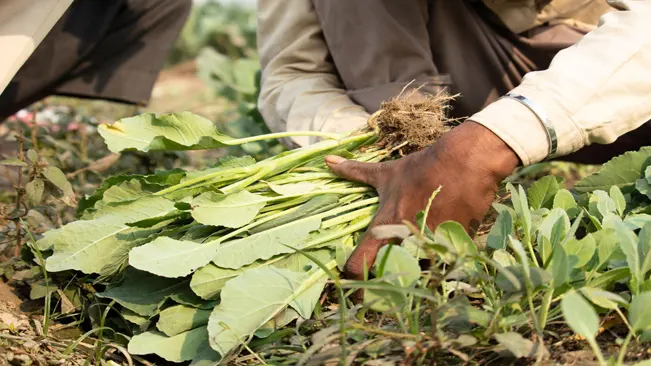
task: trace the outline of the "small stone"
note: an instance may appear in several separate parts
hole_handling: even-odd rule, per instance
[[[23,342],[23,347],[27,349],[35,349],[39,347],[39,345],[38,343],[33,341],[34,340],[29,340],[24,343]]]
[[[12,361],[14,357],[14,353],[10,351],[8,352],[7,352],[5,356],[7,360],[7,361],[11,362]]]

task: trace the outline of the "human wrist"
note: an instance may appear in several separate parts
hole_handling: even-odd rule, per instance
[[[496,182],[500,182],[509,176],[520,164],[520,160],[517,154],[498,136],[489,129],[479,123],[469,120],[468,120],[449,132],[454,135],[451,140],[451,145],[458,155],[460,162],[469,169],[486,173],[492,177]]]

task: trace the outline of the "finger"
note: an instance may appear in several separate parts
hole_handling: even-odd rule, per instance
[[[372,228],[379,225],[389,224],[386,221],[378,218],[382,216],[376,216],[364,235],[361,241],[357,246],[347,261],[344,268],[344,274],[346,278],[354,280],[363,280],[365,271],[370,271],[371,268],[375,260],[377,253],[381,247],[388,243],[389,239],[377,239],[372,233]],[[380,209],[379,215],[381,214],[382,209]]]
[[[325,157],[325,161],[329,168],[337,175],[345,179],[354,181],[370,185],[375,186],[377,182],[378,173],[381,165],[380,163],[365,163],[348,160],[339,156],[330,155]]]

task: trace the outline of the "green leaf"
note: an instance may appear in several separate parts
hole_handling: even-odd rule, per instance
[[[642,178],[635,181],[635,189],[640,193],[647,196],[649,198],[651,198],[651,183],[649,183],[648,179],[644,178]]]
[[[639,234],[639,238],[638,247],[639,257],[642,261],[640,272],[643,277],[651,270],[651,222],[645,225],[642,229]]]
[[[504,249],[507,247],[507,243],[508,237],[514,233],[513,223],[513,219],[510,213],[507,210],[500,212],[493,227],[491,229],[488,236],[487,241],[487,246],[493,249]]]
[[[651,303],[651,292],[644,292],[634,297],[633,298],[628,309],[628,318],[632,328],[637,332],[651,329],[651,306],[648,305]]]
[[[316,217],[309,217],[258,233],[241,239],[229,241],[222,243],[213,257],[213,263],[220,267],[227,268],[236,269],[254,262],[261,259],[265,260],[280,254],[291,253],[293,248],[303,249],[311,232],[319,229],[321,225],[321,218]]]
[[[25,186],[25,192],[27,196],[30,206],[37,206],[41,203],[43,196],[45,185],[43,181],[39,178],[35,178],[35,179],[29,182]]]
[[[159,277],[148,273],[129,268],[125,277],[121,284],[109,288],[105,291],[95,295],[101,298],[108,298],[114,300],[122,306],[143,316],[152,316],[158,313],[158,310],[168,297],[176,293],[183,291],[188,285],[188,280],[183,280],[171,279]]]
[[[558,288],[563,285],[569,280],[570,268],[568,257],[562,245],[557,245],[554,249],[549,267],[551,270],[552,280],[552,284],[553,288]]]
[[[573,238],[569,239],[564,245],[564,248],[569,258],[569,263],[575,268],[583,268],[595,254],[596,246],[596,242],[592,234],[588,234],[580,240]]]
[[[580,290],[583,295],[594,304],[598,306],[606,309],[610,309],[614,310],[621,306],[625,306],[628,302],[620,296],[611,292],[606,291],[601,289],[589,287],[582,287]]]
[[[297,195],[306,194],[315,190],[320,187],[314,183],[308,182],[304,182],[285,184],[281,185],[270,182],[266,182],[269,186],[274,192],[283,196]]]
[[[34,300],[44,298],[48,293],[52,293],[57,292],[58,286],[52,283],[47,286],[44,280],[40,280],[30,284],[30,290],[29,299]]]
[[[634,232],[629,229],[622,223],[616,226],[615,231],[619,241],[619,247],[625,255],[630,270],[633,277],[641,282],[642,282],[641,267],[641,262],[638,250],[638,239]]]
[[[513,207],[516,213],[516,221],[523,230],[526,238],[529,243],[532,229],[532,224],[531,213],[527,199],[527,197],[521,185],[516,189],[511,183],[507,183],[507,188],[511,195],[511,199],[513,203]]]
[[[211,310],[203,310],[181,305],[178,305],[167,308],[160,312],[158,321],[156,325],[157,329],[169,337],[200,327],[207,325]]]
[[[286,326],[291,322],[301,317],[295,310],[291,308],[287,308],[256,331],[254,334],[257,338],[267,338],[275,331]]]
[[[311,270],[314,266],[311,260],[299,253],[279,256],[271,258],[267,261],[257,261],[249,265],[236,269],[221,268],[213,264],[209,264],[199,269],[193,274],[190,286],[196,294],[205,299],[214,298],[222,289],[228,281],[236,277],[246,271],[255,268],[271,265],[277,268],[285,268],[297,272],[303,272]],[[327,261],[331,260],[331,251],[327,249],[321,249],[308,252],[320,261]]]
[[[166,214],[174,210],[174,203],[161,197],[148,197],[124,205],[108,206],[95,214],[93,220],[82,220],[70,223],[59,229],[46,232],[43,238],[36,243],[40,250],[54,249],[54,254],[46,260],[46,267],[48,271],[56,272],[73,269],[88,273],[99,273],[105,266],[122,259],[134,244],[134,239],[141,232],[147,233],[151,231],[128,227],[128,223]]]
[[[63,195],[62,199],[67,205],[72,206],[76,205],[76,200],[74,192],[72,186],[68,181],[64,173],[58,168],[52,166],[48,166],[42,171],[42,175],[50,182],[62,191]]]
[[[145,113],[140,115],[119,120],[111,125],[101,124],[98,129],[99,134],[103,137],[110,151],[116,153],[129,149],[136,149],[144,152],[153,151],[169,151],[210,149],[231,146],[233,138],[220,133],[212,122],[204,118],[189,112],[182,112],[162,115],[156,115],[152,113]]]
[[[28,164],[18,158],[11,158],[3,160],[0,161],[0,165],[9,166],[15,166],[24,167],[28,166]]]
[[[348,259],[354,250],[355,245],[353,236],[350,235],[339,241],[335,249],[336,251],[336,256],[337,266],[340,271],[344,271],[344,267]]]
[[[469,255],[473,255],[477,253],[477,247],[461,224],[452,221],[448,221],[440,224],[436,229],[434,235],[434,242],[453,247],[460,256]]]
[[[189,366],[218,366],[221,360],[221,356],[215,351],[211,348],[207,348],[200,352],[192,361]]]
[[[380,280],[384,277],[387,277],[386,282],[395,286],[406,288],[412,287],[420,277],[420,267],[417,259],[412,256],[406,249],[400,246],[390,245],[386,245],[378,251],[377,258],[374,264],[374,268],[380,277],[380,269],[382,269]],[[393,291],[367,290],[364,293],[364,304],[370,307],[372,310],[381,312],[396,311],[401,311],[407,303],[407,297],[402,293]],[[383,268],[379,267],[383,264]]]
[[[542,208],[552,209],[554,197],[561,188],[556,177],[552,176],[545,176],[532,184],[528,191],[528,198],[531,208],[535,210]]]
[[[94,206],[95,209],[100,209],[110,203],[123,203],[137,200],[139,198],[151,195],[151,192],[143,190],[141,181],[137,179],[133,179],[128,181],[124,181],[105,190],[101,199],[96,202]]]
[[[264,197],[243,190],[232,194],[225,195],[212,192],[206,192],[195,198],[191,203],[192,209],[192,216],[199,222],[206,225],[221,226],[232,228],[239,228],[253,221],[256,216],[265,205],[266,201]]]
[[[252,235],[264,231],[295,221],[330,210],[340,205],[339,200],[339,195],[334,194],[317,195],[306,202],[300,205],[297,210],[285,215],[276,218],[262,224],[256,226],[249,231]]]
[[[596,199],[597,204],[597,208],[600,215],[605,218],[611,213],[617,215],[617,205],[605,191],[599,190],[594,191],[590,201]]]
[[[554,198],[553,208],[559,208],[565,210],[570,218],[574,218],[578,215],[579,211],[578,205],[571,192],[565,189],[560,189],[557,193]]]
[[[172,294],[170,297],[171,300],[179,304],[205,310],[208,309],[208,310],[213,309],[217,302],[216,300],[209,299],[207,300],[203,299],[196,294],[194,292],[190,287],[186,287],[183,291]]]
[[[561,309],[566,322],[575,333],[587,339],[594,340],[599,327],[599,318],[596,312],[589,302],[585,300],[583,296],[576,292],[569,292],[564,295],[561,301]]]
[[[612,159],[609,162],[605,163],[599,172],[583,179],[574,185],[574,189],[580,192],[590,192],[601,189],[602,190],[609,189],[613,186],[617,186],[624,193],[630,193],[634,187],[635,181],[643,176],[643,173],[647,166],[651,165],[651,147],[644,147],[636,152],[628,152]]]
[[[39,157],[38,153],[34,150],[33,149],[29,149],[26,154],[28,159],[33,163],[34,163],[38,162],[39,158]]]
[[[299,273],[284,269],[280,269],[269,266],[249,270],[227,283],[221,293],[221,303],[213,310],[208,325],[211,347],[224,356],[232,349],[242,342],[246,342],[254,332],[276,316],[289,305],[300,312],[297,308],[301,296],[327,277],[324,272],[320,269],[311,274]],[[332,261],[328,266],[333,267],[337,264]]]
[[[121,309],[121,315],[124,319],[133,324],[137,326],[139,331],[142,332],[146,331],[151,323],[151,321],[149,317],[142,316],[128,309],[124,308],[125,309]]]
[[[639,230],[648,223],[651,222],[651,215],[647,214],[628,214],[624,220],[624,224],[632,230]]]
[[[561,243],[561,242],[567,235],[570,229],[570,221],[566,212],[561,209],[553,209],[548,213],[539,226],[539,231],[540,235],[548,240],[548,242],[540,242],[541,251],[541,255],[544,263],[546,264],[552,254],[552,249]],[[541,237],[538,241],[542,241]]]
[[[622,217],[626,208],[626,200],[623,194],[620,189],[616,186],[612,186],[609,191],[610,197],[613,201],[615,205],[617,212]]]
[[[144,333],[134,336],[129,343],[128,348],[128,352],[135,355],[155,354],[171,362],[179,362],[190,361],[209,348],[208,335],[207,327],[201,327],[177,335],[173,337],[168,337],[162,333],[154,331]]]
[[[159,237],[151,242],[133,249],[129,253],[129,264],[135,268],[155,274],[159,276],[173,278],[186,276],[192,273],[198,269],[208,264],[215,255],[219,242],[197,243],[190,241],[185,241],[177,240],[167,237]]]
[[[503,267],[507,267],[516,265],[517,263],[516,259],[509,253],[505,250],[501,249],[497,249],[494,253],[493,252],[492,259]]]
[[[525,338],[517,332],[509,332],[505,333],[494,334],[495,339],[511,353],[517,358],[533,358],[537,356],[541,350],[538,349],[539,345]],[[545,357],[548,357],[549,353],[544,347],[542,351]]]
[[[524,292],[526,288],[525,268],[519,264],[514,266],[505,267],[505,269],[515,276],[519,283],[519,288],[502,272],[498,274],[495,280],[497,287],[506,293],[513,293]],[[537,267],[529,267],[530,278],[534,289],[548,283],[552,280],[552,276],[546,271]]]
[[[628,278],[630,275],[630,270],[625,267],[610,270],[594,277],[586,285],[593,287],[600,288],[606,288],[610,286],[616,282]]]

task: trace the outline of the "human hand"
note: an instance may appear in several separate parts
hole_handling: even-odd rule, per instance
[[[433,229],[442,222],[449,220],[457,221],[472,233],[476,231],[488,210],[495,196],[500,182],[513,172],[519,163],[518,157],[500,138],[478,123],[467,121],[449,132],[429,148],[393,161],[381,163],[363,163],[347,160],[337,156],[326,156],[326,163],[334,173],[346,179],[371,185],[377,190],[380,200],[380,206],[374,219],[361,242],[355,249],[345,266],[345,277],[357,280],[363,279],[364,263],[370,268],[374,261],[378,250],[388,241],[375,238],[371,233],[372,228],[379,225],[399,224],[404,220],[414,220],[418,212],[424,209],[432,193],[441,185],[442,189],[433,202],[427,218],[428,227]]]

